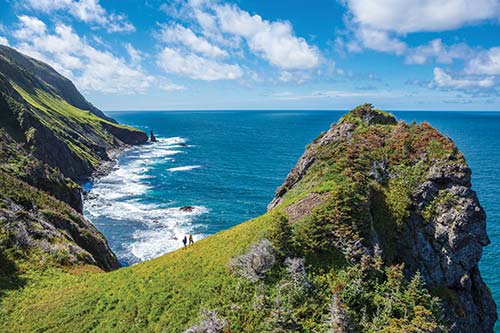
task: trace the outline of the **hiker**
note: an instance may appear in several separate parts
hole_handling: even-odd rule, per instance
[[[195,244],[194,243],[194,242],[192,234],[190,232],[189,237],[189,245]]]
[[[184,246],[185,249],[187,246],[187,238],[188,237],[184,236],[183,241],[182,239]]]

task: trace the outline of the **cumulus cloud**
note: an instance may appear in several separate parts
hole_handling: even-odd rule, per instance
[[[409,50],[408,51],[405,60],[406,63],[415,64],[425,64],[430,59],[435,59],[439,63],[450,64],[456,59],[464,59],[470,57],[473,51],[467,45],[462,43],[449,46],[444,45],[441,39],[434,39],[428,43]]]
[[[471,77],[467,78],[455,78],[453,77],[442,69],[437,66],[434,70],[434,78],[431,83],[431,87],[434,86],[441,88],[461,89],[476,88],[490,88],[494,86],[495,82],[494,77],[476,78]]]
[[[347,0],[346,2],[355,22],[363,26],[378,30],[395,32],[399,34],[403,34],[426,31],[442,31],[455,29],[465,25],[487,19],[498,19],[500,12],[500,3],[496,0],[450,0],[446,1],[438,0],[380,0],[376,1],[370,0]]]
[[[488,50],[487,50],[480,53],[475,57],[470,60],[467,65],[465,70],[467,74],[475,74],[496,75],[500,75],[500,47],[494,47]]]
[[[45,34],[47,29],[46,24],[42,21],[35,17],[31,17],[26,15],[22,15],[18,17],[20,24],[20,28],[13,33],[14,37],[22,40],[26,40],[32,38],[38,37]]]
[[[205,39],[196,35],[192,30],[183,26],[179,24],[175,24],[167,26],[163,26],[159,34],[159,38],[164,42],[174,44],[182,44],[197,53],[200,53],[206,56],[214,58],[217,57],[224,57],[228,55],[228,53],[217,46],[213,45]]]
[[[31,9],[48,13],[56,11],[64,12],[68,13],[77,19],[86,23],[96,24],[105,28],[109,32],[128,32],[135,31],[135,27],[131,24],[123,14],[109,13],[100,5],[99,0],[29,0],[24,4]]]
[[[141,70],[139,66],[131,65],[121,58],[115,56],[108,51],[99,50],[89,44],[77,34],[70,26],[62,24],[56,24],[54,31],[49,31],[45,23],[37,18],[26,16],[20,16],[19,28],[12,33],[17,42],[15,46],[22,52],[52,65],[57,71],[73,80],[79,89],[113,93],[128,94],[139,93],[148,88],[154,79]]]
[[[402,54],[407,50],[408,46],[403,42],[396,38],[390,37],[386,31],[376,30],[364,28],[360,28],[357,33],[363,44],[367,48],[383,52],[394,53],[398,55]]]
[[[166,71],[186,76],[195,79],[207,80],[236,79],[243,76],[243,68],[250,78],[256,74],[244,63],[254,59],[246,56],[253,55],[280,69],[279,79],[283,82],[288,82],[292,81],[301,82],[310,76],[306,73],[299,73],[318,67],[320,63],[320,52],[316,47],[309,45],[304,38],[296,36],[289,21],[268,21],[257,15],[252,15],[234,4],[224,4],[220,1],[191,0],[186,2],[178,1],[173,1],[161,6],[162,10],[176,22],[162,25],[157,32],[157,38],[160,42],[159,48],[161,51],[157,58],[157,64]],[[235,61],[239,64],[229,64]]]
[[[157,61],[158,66],[168,72],[179,74],[194,79],[209,81],[222,80],[230,80],[242,77],[243,73],[239,65],[227,64],[211,59],[204,58],[193,53],[186,53],[180,50],[168,47],[164,47],[158,56]]]
[[[367,0],[343,0],[349,11],[348,27],[354,32],[354,39],[348,44],[356,47],[352,50],[359,51],[359,46],[383,52],[406,56],[406,63],[422,64],[434,57],[438,63],[448,63],[456,59],[463,58],[468,52],[467,48],[462,44],[447,47],[442,44],[440,40],[435,40],[413,49],[408,47],[402,39],[411,33],[424,32],[436,32],[456,29],[466,25],[481,21],[498,19],[500,15],[500,2],[496,0],[450,0],[446,1],[426,0],[381,0],[377,1]]]
[[[303,38],[295,36],[291,24],[286,21],[277,21],[273,22],[264,20],[258,15],[252,15],[236,6],[237,5],[227,5],[216,6],[215,11],[220,27],[223,32],[239,36],[245,39],[250,49],[254,52],[270,62],[270,63],[283,69],[310,69],[318,66],[320,61],[318,49],[310,46]]]

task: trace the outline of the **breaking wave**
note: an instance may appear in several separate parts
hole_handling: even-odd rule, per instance
[[[113,170],[107,175],[98,179],[93,184],[86,184],[88,192],[85,197],[84,204],[84,213],[107,237],[113,250],[123,264],[132,264],[157,257],[163,254],[174,250],[182,246],[182,238],[191,232],[196,240],[203,238],[204,234],[196,233],[193,227],[193,221],[210,210],[203,206],[191,206],[187,208],[179,205],[175,201],[165,200],[159,200],[150,196],[150,192],[155,191],[155,185],[152,180],[159,176],[152,171],[154,165],[160,163],[173,163],[175,155],[187,153],[188,146],[185,139],[180,137],[161,138],[156,142],[129,149],[120,156]],[[198,165],[166,168],[170,172],[192,170],[201,166]]]

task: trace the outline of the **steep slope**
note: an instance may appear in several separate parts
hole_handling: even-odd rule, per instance
[[[57,168],[67,177],[74,179],[87,176],[98,167],[101,161],[109,159],[106,151],[127,144],[137,144],[147,142],[147,137],[144,132],[120,125],[106,117],[79,94],[70,81],[57,74],[51,67],[5,46],[0,46],[0,114],[4,130],[15,140],[25,144],[25,149],[38,159],[50,166]]]
[[[470,185],[470,172],[464,159],[451,140],[442,136],[428,124],[406,124],[385,113],[364,105],[351,111],[311,144],[279,189],[266,214],[231,229],[206,238],[187,249],[182,249],[153,260],[105,274],[93,272],[89,265],[70,271],[59,268],[48,269],[42,274],[34,269],[21,275],[26,287],[6,292],[0,302],[0,330],[7,332],[58,331],[85,332],[338,332],[491,332],[496,319],[495,304],[477,269],[482,247],[488,243],[485,231],[485,216]]]
[[[0,262],[0,290],[7,286],[18,286],[18,276],[25,269],[82,264],[96,265],[105,270],[118,268],[118,262],[101,233],[81,215],[82,207],[81,188],[76,182],[91,175],[105,161],[110,160],[108,153],[129,144],[146,143],[147,137],[144,132],[118,124],[89,103],[76,89],[72,83],[45,64],[5,46],[0,46]]]

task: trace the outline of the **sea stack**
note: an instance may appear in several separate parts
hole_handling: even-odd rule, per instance
[[[153,142],[157,142],[157,140],[152,130],[150,132],[150,141]]]

